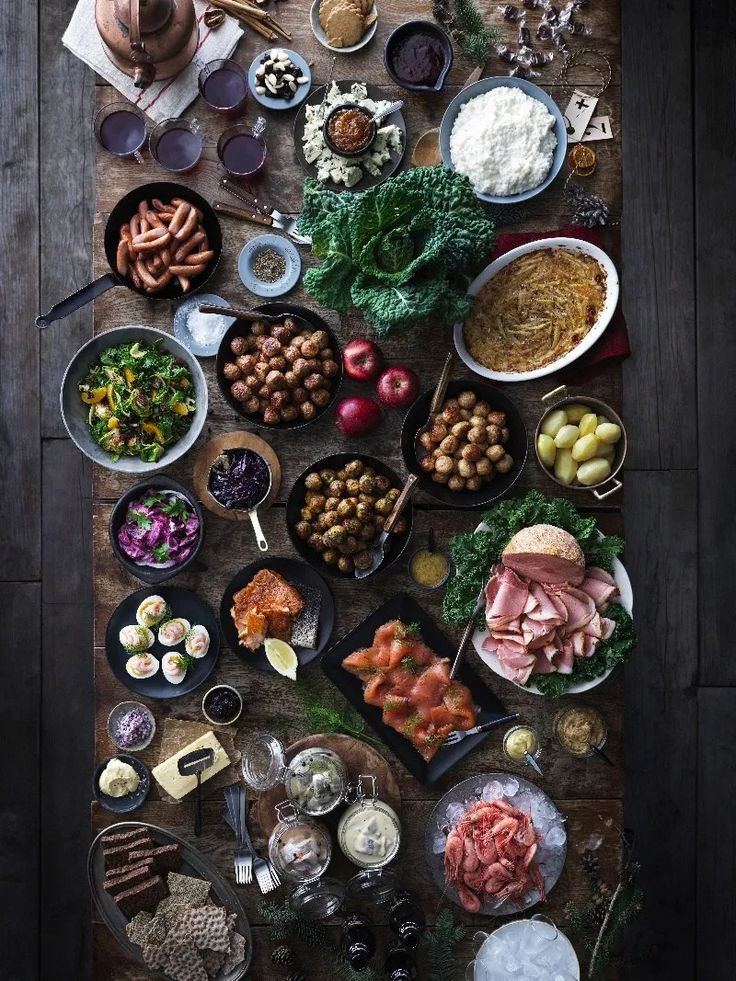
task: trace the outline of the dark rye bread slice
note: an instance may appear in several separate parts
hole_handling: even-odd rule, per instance
[[[108,879],[106,878],[103,884],[103,888],[111,895],[115,896],[123,892],[137,884],[157,875],[154,862],[152,860],[141,864],[118,876]]]
[[[161,872],[177,871],[181,863],[180,845],[173,843],[156,847],[145,848],[137,850],[131,850],[128,855],[128,860],[130,864],[150,858],[154,859],[157,870]]]
[[[112,847],[129,842],[149,833],[147,829],[143,827],[136,827],[127,831],[114,833],[108,833],[103,835],[101,841],[103,848]]]
[[[143,866],[150,866],[153,870],[153,874],[155,874],[155,861],[152,857],[120,867],[108,870],[105,874],[104,883],[110,882],[122,876]]]
[[[153,843],[149,833],[145,830],[139,837],[120,844],[109,847],[103,847],[102,853],[106,870],[117,868],[130,864],[129,853],[133,850],[145,850],[152,847]]]
[[[156,875],[141,882],[120,893],[114,897],[117,906],[126,917],[130,919],[139,911],[152,911],[168,894],[167,886],[161,876]]]

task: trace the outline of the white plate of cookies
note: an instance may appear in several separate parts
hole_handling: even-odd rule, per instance
[[[378,14],[374,0],[314,0],[311,9],[310,19],[313,32],[320,43],[330,50],[339,53],[349,53],[362,49],[376,34]]]

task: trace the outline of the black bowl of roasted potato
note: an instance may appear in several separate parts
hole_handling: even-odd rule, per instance
[[[511,400],[500,390],[480,381],[452,380],[448,384],[444,399],[432,421],[432,426],[417,439],[417,433],[427,422],[434,391],[428,390],[421,394],[409,409],[402,426],[401,447],[406,468],[420,477],[419,488],[446,506],[468,509],[487,507],[511,489],[523,470],[527,455],[527,433],[521,414]]]
[[[323,415],[335,400],[342,381],[343,368],[340,348],[334,333],[324,320],[308,308],[299,305],[273,301],[253,309],[274,318],[254,321],[236,320],[222,336],[216,360],[216,375],[223,396],[232,409],[256,426],[279,431],[297,429],[309,425]]]
[[[355,570],[370,567],[370,551],[380,535],[386,519],[390,514],[405,482],[391,468],[374,457],[352,453],[339,453],[321,459],[309,466],[296,480],[287,499],[286,510],[287,529],[295,549],[304,560],[319,571],[338,577],[354,578]],[[413,513],[410,501],[386,542],[385,559],[373,575],[384,571],[394,565],[407,546],[412,530]]]

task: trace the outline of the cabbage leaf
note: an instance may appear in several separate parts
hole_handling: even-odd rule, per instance
[[[444,324],[466,319],[473,304],[466,291],[479,266],[485,261],[493,243],[494,227],[472,189],[468,179],[443,166],[412,169],[362,192],[336,194],[314,179],[304,182],[304,207],[299,222],[299,231],[312,237],[312,253],[322,260],[320,265],[305,272],[304,284],[314,299],[342,313],[355,306],[381,336],[398,327],[407,327],[422,322]]]

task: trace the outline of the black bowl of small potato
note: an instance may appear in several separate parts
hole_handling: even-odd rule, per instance
[[[301,473],[295,482],[287,499],[286,510],[287,529],[295,549],[304,560],[321,572],[342,578],[354,578],[355,568],[370,567],[370,550],[380,535],[384,521],[391,512],[405,482],[390,467],[374,457],[353,453],[339,453],[318,460]],[[410,501],[387,541],[385,558],[373,575],[383,572],[395,564],[408,544],[412,531],[413,511]]]
[[[431,432],[422,436],[421,441],[427,455],[420,462],[415,444],[416,433],[427,421],[434,390],[423,392],[409,409],[402,426],[401,445],[405,465],[409,471],[419,476],[419,488],[446,506],[468,509],[487,507],[510,490],[521,474],[527,458],[527,431],[520,413],[514,403],[501,391],[481,381],[453,380],[448,383],[445,397]]]
[[[335,400],[342,381],[343,369],[341,352],[336,336],[327,323],[314,312],[300,305],[274,301],[255,307],[254,311],[285,318],[279,323],[236,320],[222,336],[216,359],[216,375],[223,396],[233,410],[256,426],[277,431],[298,429],[307,426],[325,414]],[[301,348],[306,341],[308,349],[303,353]]]

